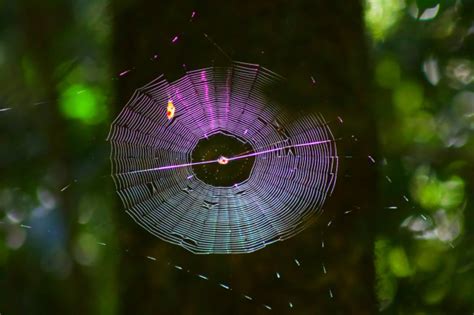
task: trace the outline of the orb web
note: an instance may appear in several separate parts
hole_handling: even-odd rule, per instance
[[[177,81],[170,83],[162,76],[137,90],[112,124],[108,139],[111,143],[112,178],[127,213],[144,229],[163,240],[179,245],[192,252],[201,254],[220,253],[248,253],[293,236],[306,227],[311,219],[321,212],[325,200],[332,192],[336,181],[338,164],[336,144],[329,126],[321,115],[308,115],[297,120],[284,113],[266,93],[268,86],[283,79],[269,70],[257,65],[235,62],[230,67],[214,67],[190,71]],[[192,153],[199,141],[220,132],[244,140],[253,149],[230,156],[219,155],[216,159],[204,161],[192,161]],[[231,168],[234,161],[254,158],[248,178],[229,186],[220,186],[205,182],[195,175],[193,166],[208,164]],[[175,111],[171,119],[167,113],[167,106],[172,101]]]

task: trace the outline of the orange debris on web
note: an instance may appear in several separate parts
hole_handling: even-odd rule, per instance
[[[172,100],[170,100],[168,101],[167,110],[167,117],[169,120],[173,118],[175,113],[175,107]]]

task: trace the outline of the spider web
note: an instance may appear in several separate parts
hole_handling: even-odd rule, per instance
[[[231,66],[206,68],[188,72],[179,80],[169,83],[161,76],[143,87],[136,90],[132,97],[112,124],[110,133],[112,174],[118,193],[128,214],[145,229],[161,239],[181,246],[194,253],[204,254],[217,253],[246,253],[255,251],[275,242],[290,238],[306,227],[311,218],[321,212],[327,196],[332,193],[336,181],[338,161],[335,140],[328,125],[322,116],[311,115],[294,121],[266,96],[265,91],[272,83],[283,78],[258,65],[235,62]],[[243,138],[254,148],[252,153],[229,158],[231,165],[233,160],[253,156],[255,161],[249,178],[230,187],[214,186],[199,179],[192,170],[191,153],[199,140],[221,132]],[[170,120],[165,115],[166,105],[171,99],[177,108],[176,116]]]

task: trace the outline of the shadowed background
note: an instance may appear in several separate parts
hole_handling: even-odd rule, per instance
[[[473,217],[469,201],[471,194],[474,116],[473,7],[468,1],[291,1],[153,3],[149,1],[49,1],[5,1],[1,10],[0,57],[0,149],[0,313],[11,314],[264,314],[271,312],[262,305],[271,305],[273,313],[316,314],[451,314],[472,313],[474,306]],[[163,73],[170,82],[189,70],[230,63],[230,59],[259,64],[287,78],[286,84],[271,95],[295,115],[322,113],[328,121],[336,121],[339,115],[345,122],[332,125],[341,158],[340,176],[335,191],[318,220],[306,230],[288,241],[277,243],[253,254],[197,256],[157,239],[139,227],[123,212],[109,175],[109,144],[105,140],[111,122],[135,90]],[[208,276],[211,282],[195,277],[196,273]],[[242,294],[251,295],[255,301],[243,300]],[[229,285],[233,290],[226,290],[217,283]],[[157,263],[146,256],[158,257]]]

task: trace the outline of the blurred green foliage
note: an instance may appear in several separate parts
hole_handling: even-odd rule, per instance
[[[454,175],[444,181],[439,180],[434,174],[430,174],[428,169],[425,167],[420,167],[416,172],[413,179],[413,195],[423,209],[431,210],[444,209],[449,210],[456,209],[461,206],[465,199],[465,185],[463,180],[461,177]]]
[[[397,22],[403,12],[402,10],[405,5],[403,0],[367,0],[366,3],[365,19],[367,27],[368,27],[374,40],[382,40]]]
[[[105,98],[99,89],[80,84],[72,84],[61,91],[60,102],[61,111],[65,117],[70,118],[77,119],[87,124],[94,124],[102,122],[106,119],[106,109]]]
[[[399,212],[393,223],[395,234],[381,229],[375,246],[377,281],[377,293],[382,311],[389,313],[412,314],[457,314],[474,310],[474,299],[458,298],[456,288],[463,283],[474,283],[474,273],[471,267],[460,279],[457,275],[465,260],[463,256],[472,241],[473,225],[470,202],[472,194],[468,189],[472,182],[472,148],[472,124],[466,122],[466,118],[471,116],[471,110],[466,108],[474,104],[470,93],[473,89],[472,64],[474,7],[471,1],[406,0],[401,7],[399,0],[379,2],[391,11],[390,22],[397,18],[388,29],[383,23],[389,23],[379,16],[380,28],[370,18],[370,0],[368,3],[366,17],[373,38],[374,76],[375,82],[379,88],[376,99],[381,152],[391,162],[399,161],[399,169],[387,168],[383,176],[394,176],[405,189],[392,191],[387,182],[383,200],[399,200],[398,193],[405,191],[407,204],[398,208]]]

